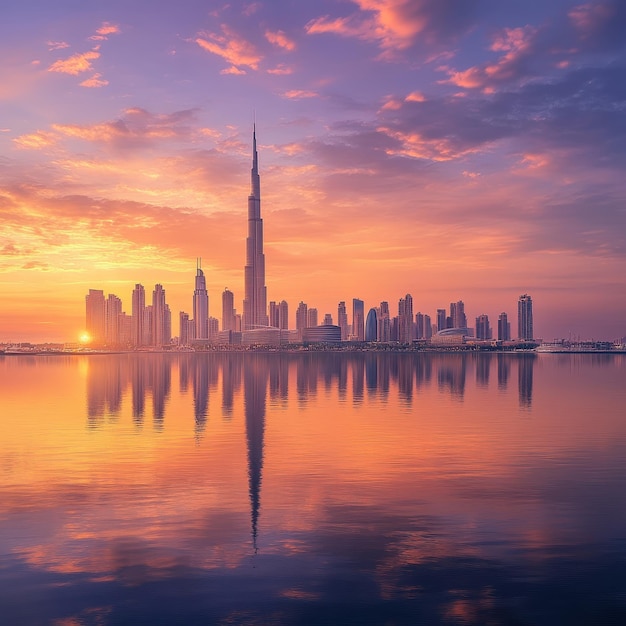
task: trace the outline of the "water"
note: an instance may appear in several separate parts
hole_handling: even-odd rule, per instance
[[[577,625],[626,624],[626,358],[620,355],[408,354],[359,353],[225,354],[0,357],[0,623],[12,625],[207,624],[430,624]]]

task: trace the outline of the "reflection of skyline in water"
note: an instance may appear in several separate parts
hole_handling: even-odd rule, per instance
[[[346,399],[349,393],[354,404],[359,405],[367,397],[378,397],[383,401],[394,391],[404,403],[412,404],[414,393],[435,380],[439,391],[463,402],[469,372],[473,370],[477,387],[488,388],[492,385],[491,370],[495,361],[497,365],[497,388],[505,392],[508,386],[511,370],[517,371],[519,407],[531,407],[533,391],[533,371],[537,358],[536,354],[420,354],[416,355],[373,353],[246,354],[235,353],[221,354],[204,353],[193,355],[120,355],[89,358],[87,382],[87,413],[90,427],[97,427],[118,415],[125,395],[130,388],[132,396],[132,412],[136,426],[143,425],[148,398],[152,399],[152,415],[155,428],[163,428],[167,402],[171,392],[172,368],[178,368],[179,392],[185,393],[192,387],[196,434],[202,434],[209,414],[209,397],[221,381],[221,417],[226,419],[232,416],[235,399],[245,375],[246,358],[263,356],[267,359],[270,400],[286,402],[289,396],[290,378],[294,377],[298,401],[302,403],[318,393],[318,384],[327,392],[336,387],[340,398]]]
[[[4,619],[14,624],[257,623],[319,623],[480,625],[625,623],[626,561],[625,539],[626,432],[618,406],[626,399],[623,383],[626,359],[569,358],[520,355],[247,354],[127,355],[67,360],[63,377],[57,360],[37,372],[51,378],[50,405],[58,404],[58,415],[31,411],[31,421],[17,417],[0,444],[0,490],[4,511],[0,519],[0,602]],[[76,404],[61,404],[68,388]],[[159,423],[163,428],[142,428],[143,420]],[[27,463],[18,454],[30,446]],[[12,447],[11,431],[22,431]]]

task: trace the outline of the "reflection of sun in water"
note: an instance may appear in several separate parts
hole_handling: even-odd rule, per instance
[[[80,343],[85,344],[89,343],[91,340],[91,336],[86,332],[82,332],[79,337]]]

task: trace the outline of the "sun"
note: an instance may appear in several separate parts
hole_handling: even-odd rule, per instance
[[[82,332],[79,337],[80,343],[85,344],[87,344],[91,342],[91,336],[86,332]]]

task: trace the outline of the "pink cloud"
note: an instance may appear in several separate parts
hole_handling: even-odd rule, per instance
[[[95,73],[91,78],[87,79],[80,83],[80,86],[91,88],[97,88],[105,86],[110,82],[102,78],[101,74]]]
[[[284,98],[293,99],[298,99],[311,98],[318,97],[319,94],[315,92],[306,90],[290,90],[282,94]]]
[[[97,29],[96,34],[90,37],[91,40],[107,40],[109,35],[114,34],[119,34],[121,31],[119,26],[108,22],[104,22],[101,27]]]
[[[48,41],[47,43],[49,51],[54,51],[67,48],[69,47],[69,43],[62,41],[57,42],[53,41]]]
[[[265,32],[265,36],[268,41],[273,44],[288,51],[292,51],[295,50],[296,46],[295,42],[289,38],[287,36],[284,32],[279,30],[274,32],[269,30]]]
[[[285,65],[278,65],[277,67],[270,69],[266,70],[268,74],[277,75],[289,75],[293,73],[293,68],[289,67]]]
[[[42,131],[37,131],[37,132],[20,136],[12,140],[19,148],[26,149],[43,149],[51,146],[56,143],[56,137],[54,134]]]
[[[614,8],[605,4],[596,4],[589,3],[576,6],[569,12],[568,16],[576,28],[585,36],[591,34],[597,27],[611,18],[614,12]]]
[[[407,95],[405,99],[406,102],[425,102],[426,100],[425,96],[421,93],[421,92],[415,91]]]
[[[436,69],[448,73],[448,78],[437,82],[441,84],[450,84],[460,87],[471,89],[481,88],[485,93],[495,93],[495,83],[516,78],[519,73],[519,66],[530,53],[537,33],[537,29],[529,26],[512,29],[505,29],[495,37],[490,47],[491,51],[503,53],[496,62],[482,66],[476,66],[460,71],[444,66]]]
[[[234,66],[230,66],[230,67],[221,70],[219,74],[226,75],[246,75],[247,73],[246,71],[241,69]]]
[[[51,65],[47,71],[54,72],[64,73],[72,75],[77,75],[84,72],[94,70],[91,61],[100,58],[100,53],[96,50],[92,50],[84,53],[78,53],[66,59],[58,60]]]
[[[251,43],[231,31],[226,25],[222,25],[222,35],[214,33],[206,34],[206,38],[199,37],[194,40],[201,48],[211,53],[221,57],[233,66],[245,66],[257,70],[259,65],[262,60],[262,57]]]

